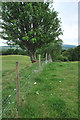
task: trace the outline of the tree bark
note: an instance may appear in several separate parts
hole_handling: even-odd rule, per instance
[[[52,62],[52,59],[50,53],[49,56],[49,62]]]
[[[29,52],[32,64],[33,63],[38,62],[36,59],[36,57],[35,52]]]

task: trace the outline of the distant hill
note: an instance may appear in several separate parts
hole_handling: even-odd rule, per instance
[[[6,50],[10,48],[9,46],[0,46],[0,50]]]
[[[0,51],[3,50],[5,51],[11,48],[14,49],[18,48],[17,47],[13,47],[7,46],[0,46]]]
[[[63,43],[62,48],[66,50],[68,49],[78,47],[75,45],[70,45],[64,44]],[[10,48],[10,46],[0,46],[0,51],[3,50],[11,49]],[[16,47],[12,47],[12,49],[16,49]]]
[[[68,49],[78,47],[75,45],[70,45],[64,44],[63,43],[62,48],[66,50]]]

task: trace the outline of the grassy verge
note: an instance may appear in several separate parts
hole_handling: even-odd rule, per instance
[[[21,93],[21,106],[19,109],[19,116],[22,117],[24,116],[26,118],[77,118],[78,116],[78,64],[74,62],[75,63],[70,63],[70,62],[68,63],[51,63],[45,66],[43,70],[39,73],[38,73],[33,77],[29,80],[31,81],[29,82]],[[37,83],[35,86],[34,83],[37,82]],[[22,111],[23,109],[23,113]]]
[[[20,106],[18,109],[18,116],[17,113],[16,93],[15,88],[16,90],[16,81],[15,72],[12,73],[12,77],[11,79],[9,74],[5,80],[6,76],[3,76],[4,81],[3,82],[3,98],[6,98],[3,103],[6,103],[6,100],[9,95],[11,95],[11,93],[15,94],[12,99],[8,101],[8,104],[4,105],[3,104],[3,108],[7,110],[3,116],[4,117],[11,117],[11,115],[11,114],[13,115],[12,117],[27,118],[78,118],[78,63],[76,62],[52,62],[54,63],[50,63],[42,67],[42,68],[44,68],[37,72],[33,72],[33,71],[38,69],[38,64],[29,64],[26,66],[25,64],[25,69],[21,69],[20,67]],[[3,71],[4,73],[5,69],[7,70],[7,68],[6,67]],[[11,80],[12,82],[10,83],[7,82]],[[8,85],[6,84],[8,83]],[[28,77],[30,78],[27,78]],[[4,110],[3,111],[4,113]]]

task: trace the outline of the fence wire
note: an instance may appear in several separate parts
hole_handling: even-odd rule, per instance
[[[8,117],[6,118],[16,118],[18,116],[17,113],[18,115],[17,110],[17,89],[15,89],[14,93],[11,94],[6,97],[8,98],[4,98],[2,101],[2,117],[4,118]],[[27,83],[28,81],[28,79],[29,81],[34,74],[35,74],[34,69],[32,69],[32,72],[27,74],[26,76],[25,74],[26,79],[22,82],[21,81],[21,77],[20,80],[20,93],[21,91]],[[41,70],[45,64],[45,63],[44,59],[42,62],[41,60],[40,66],[42,67],[39,67],[39,64],[36,65],[35,70]],[[24,73],[25,69],[28,70],[31,68],[26,68],[25,66],[25,68],[19,71],[19,75],[20,74]],[[12,110],[13,108],[14,110],[15,111]],[[10,112],[11,110],[11,114]],[[14,114],[15,113],[17,114]]]

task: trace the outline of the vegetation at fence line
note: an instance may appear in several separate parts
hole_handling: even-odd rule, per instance
[[[41,47],[47,46],[47,44],[52,43],[58,42],[56,43],[58,44],[63,41],[59,39],[59,35],[61,35],[63,34],[61,28],[61,21],[58,17],[58,12],[55,11],[53,7],[51,9],[51,7],[53,3],[48,1],[48,2],[29,2],[30,3],[22,2],[16,2],[12,3],[8,2],[5,3],[4,1],[2,4],[2,18],[3,20],[1,24],[1,28],[4,30],[1,33],[1,37],[5,40],[7,40],[7,43],[13,45],[18,45],[23,49],[28,49],[28,51],[30,55],[32,63],[36,61],[35,54],[36,50]]]
[[[43,46],[35,52],[37,53],[35,54],[41,54],[42,57],[45,57],[47,52],[48,56],[50,55],[52,59],[52,61],[54,61],[58,60],[59,56],[60,57],[62,49],[62,45],[61,47],[62,43],[62,40],[57,40],[59,41],[55,41],[53,44],[52,42],[46,45],[45,44],[43,48]]]
[[[51,55],[52,61],[64,61],[62,62],[69,61],[80,61],[80,45],[74,48],[66,49],[68,50],[62,49],[61,45],[60,45],[56,43],[52,43],[48,45],[48,46],[37,50],[35,56],[36,54],[36,58],[38,61],[38,55],[41,54],[41,58],[44,59],[46,55],[47,52],[48,56],[48,60],[49,59],[49,55]],[[4,50],[2,51],[2,55],[25,55],[29,56],[29,55],[28,51],[26,51],[18,48],[16,49],[10,49]]]
[[[11,97],[12,95],[12,98],[7,102],[8,103],[3,105],[3,113],[4,111],[3,117],[9,118],[13,117],[26,118],[78,118],[78,62],[56,62],[48,63],[46,66],[43,61],[42,63],[41,61],[41,66],[42,68],[40,72],[33,72],[34,70],[36,71],[40,68],[38,68],[38,63],[31,64],[30,59],[29,57],[25,56],[13,56],[9,55],[11,56],[2,56],[3,64],[2,63],[3,69],[3,78],[2,82],[3,88],[3,103],[6,103],[7,96]],[[13,71],[15,68],[15,62],[18,61],[19,61],[19,65],[20,71],[19,70],[20,89],[20,104],[21,104],[18,110],[19,112],[19,116],[17,113],[16,89],[16,75],[15,71]],[[27,63],[30,62],[29,64]],[[25,63],[25,68],[24,66]]]
[[[80,45],[76,46],[78,47],[67,49],[69,50],[66,50],[63,52],[62,53],[63,56],[67,57],[69,61],[80,61]]]

